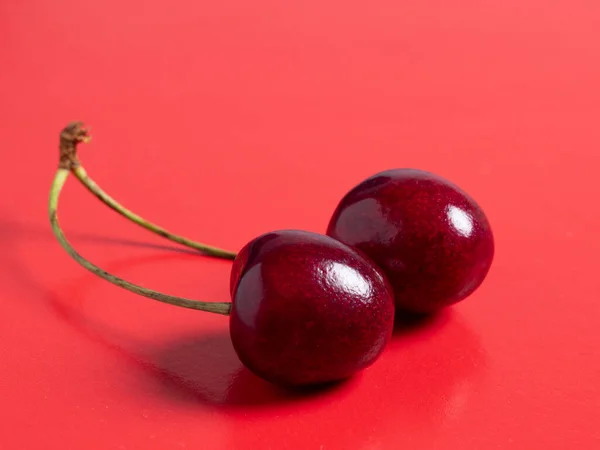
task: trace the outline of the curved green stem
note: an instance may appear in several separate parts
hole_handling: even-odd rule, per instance
[[[49,199],[48,213],[52,229],[60,244],[72,258],[89,271],[111,283],[134,293],[165,303],[177,306],[225,315],[229,315],[231,310],[231,302],[202,302],[168,295],[136,285],[109,273],[88,261],[75,250],[66,238],[60,226],[58,218],[58,208],[61,191],[71,171],[67,168],[61,167],[57,171],[52,184]]]
[[[97,185],[87,174],[84,168],[80,164],[70,169],[73,173],[82,184],[94,195],[102,202],[122,216],[142,227],[160,236],[177,243],[197,250],[207,255],[233,260],[236,256],[236,253],[194,241],[189,239],[172,233],[148,221],[129,210],[115,200]]]

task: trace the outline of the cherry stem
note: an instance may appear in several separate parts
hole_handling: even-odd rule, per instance
[[[73,148],[80,142],[88,142],[90,138],[86,130],[81,123],[72,123],[61,132],[61,158],[59,168],[56,173],[50,191],[48,211],[52,230],[60,244],[73,259],[89,271],[113,284],[136,294],[176,306],[225,315],[229,315],[231,310],[231,302],[204,302],[168,295],[136,285],[109,273],[90,262],[78,253],[67,240],[61,228],[58,218],[58,208],[60,195],[76,159],[76,153],[63,144],[68,140]]]
[[[236,258],[236,253],[202,243],[194,241],[185,237],[177,235],[157,225],[150,222],[131,211],[122,205],[109,195],[90,178],[77,156],[77,145],[70,138],[73,130],[68,127],[77,126],[84,130],[83,124],[79,122],[69,125],[61,134],[61,167],[69,169],[84,186],[103,203],[125,218],[138,225],[168,240],[199,251],[206,255],[232,260]],[[89,134],[87,138],[89,141]]]

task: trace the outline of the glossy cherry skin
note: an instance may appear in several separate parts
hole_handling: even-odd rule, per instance
[[[253,240],[243,248],[233,269],[239,276],[231,275],[234,280],[230,328],[233,346],[240,359],[253,373],[273,383],[286,386],[306,386],[342,380],[371,365],[380,355],[392,335],[395,309],[391,287],[379,269],[369,260],[353,249],[327,236],[303,231],[285,230],[268,233]]]
[[[420,313],[429,313],[463,300],[478,288],[488,273],[494,256],[494,240],[489,222],[480,206],[466,193],[457,186],[435,174],[413,169],[397,169],[379,173],[365,180],[348,192],[338,205],[330,221],[327,231],[328,235],[362,251],[382,268],[394,290],[397,308]]]

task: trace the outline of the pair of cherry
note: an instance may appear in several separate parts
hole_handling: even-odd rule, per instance
[[[300,230],[284,230],[267,233],[252,240],[236,255],[182,238],[146,221],[125,208],[105,193],[88,177],[76,155],[76,145],[90,138],[82,123],[73,123],[61,132],[61,163],[50,194],[50,218],[54,232],[62,245],[81,265],[111,282],[141,295],[180,306],[230,315],[230,334],[234,348],[241,361],[256,375],[279,385],[296,386],[320,384],[344,379],[375,363],[391,337],[396,315],[411,313],[431,313],[462,300],[476,290],[488,273],[494,254],[494,240],[488,220],[479,205],[459,187],[436,175],[419,170],[400,169],[383,172],[366,179],[347,193],[335,209],[325,235]],[[217,256],[234,258],[230,281],[231,303],[208,303],[168,296],[130,283],[104,271],[83,258],[72,248],[62,233],[57,218],[58,197],[69,172],[74,173],[80,181],[102,201],[134,222],[169,239]]]

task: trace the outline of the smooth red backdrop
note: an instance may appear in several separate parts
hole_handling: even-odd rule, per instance
[[[599,268],[600,4],[595,0],[468,0],[376,1],[306,0],[144,1],[3,0],[0,6],[0,136],[2,167],[0,210],[0,449],[397,450],[600,449],[600,284]],[[69,120],[82,119],[93,127],[94,141],[81,152],[87,170],[105,189],[138,212],[181,234],[236,250],[259,233],[284,227],[323,231],[336,204],[347,189],[374,172],[395,167],[415,167],[437,172],[462,186],[482,204],[494,226],[497,253],[489,278],[472,297],[422,326],[402,327],[379,362],[340,387],[309,396],[291,395],[262,382],[242,368],[229,343],[226,318],[179,309],[134,296],[95,278],[71,260],[53,239],[46,216],[47,191],[56,166],[58,132]],[[64,194],[60,218],[77,249],[102,267],[134,281],[169,293],[216,301],[228,300],[229,263],[162,248],[169,244],[129,224],[101,205],[71,178]]]

